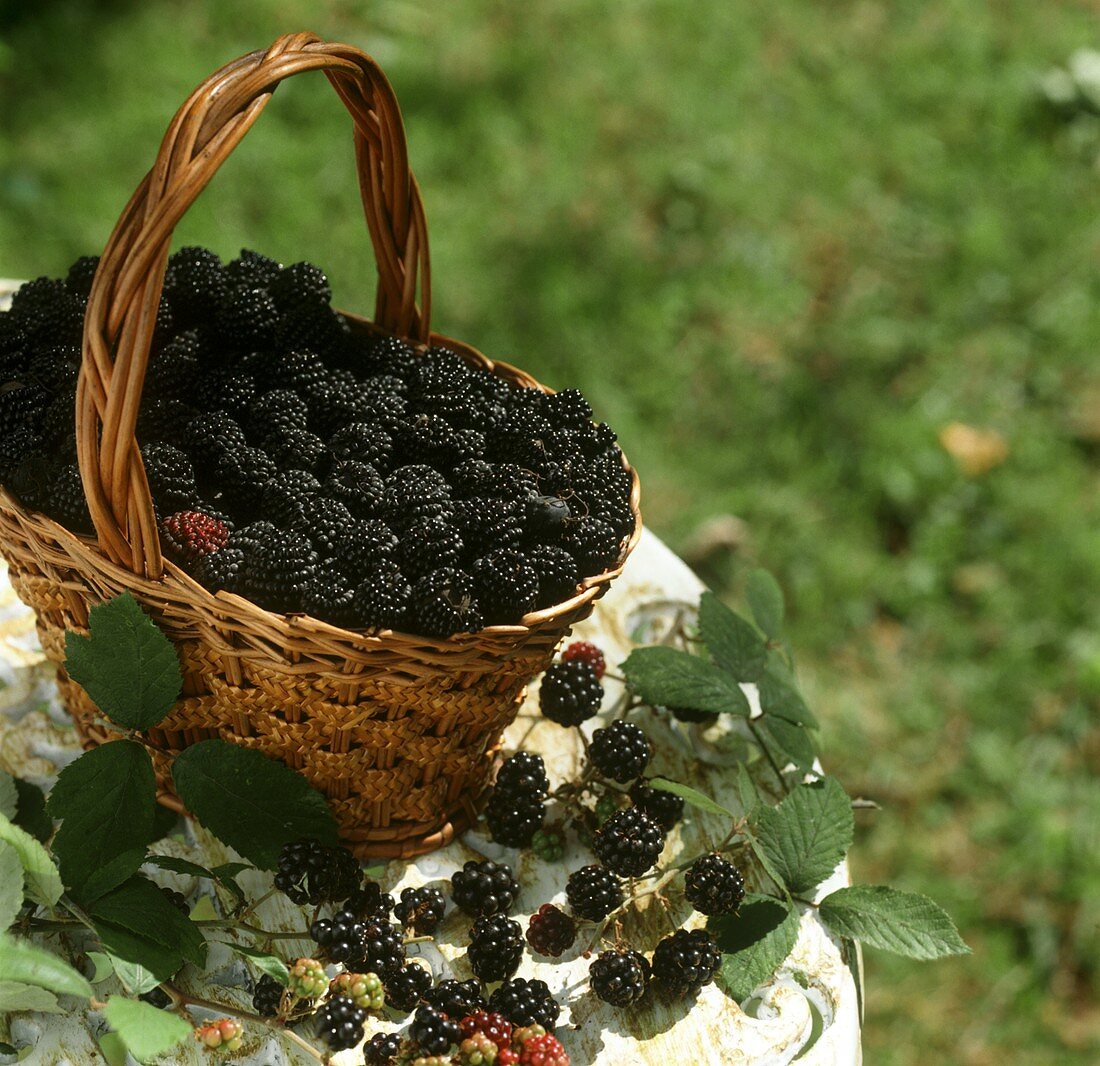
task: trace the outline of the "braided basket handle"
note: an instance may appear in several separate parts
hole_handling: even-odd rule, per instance
[[[326,42],[307,32],[280,37],[270,48],[248,54],[222,67],[196,88],[173,118],[154,164],[125,209],[106,246],[93,283],[85,319],[82,362],[76,403],[76,442],[83,485],[100,546],[112,560],[140,576],[161,577],[163,562],[151,496],[135,435],[141,396],[174,227],[262,112],[280,81],[307,70],[322,70],[352,115],[361,196],[379,273],[374,321],[388,332],[426,342],[429,336],[430,278],[426,223],[418,187],[409,167],[403,122],[393,89],[374,59],[352,46]],[[416,303],[418,278],[421,302]]]

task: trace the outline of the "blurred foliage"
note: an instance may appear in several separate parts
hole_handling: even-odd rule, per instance
[[[1092,115],[1074,115],[1061,67],[1086,85],[1068,57],[1099,42],[1092,2],[789,0],[785,3],[563,0],[539,4],[257,0],[245,5],[158,0],[0,6],[0,270],[12,277],[61,272],[75,256],[101,247],[179,101],[215,65],[301,25],[361,45],[380,59],[398,89],[432,226],[437,327],[498,356],[511,354],[552,385],[580,384],[619,434],[643,476],[646,521],[730,592],[754,560],[780,573],[793,606],[791,630],[814,706],[824,709],[828,764],[854,792],[878,798],[886,809],[863,819],[855,876],[928,892],[950,907],[975,955],[925,968],[879,956],[868,959],[867,1061],[877,1063],[1095,1063],[1100,1052],[1096,999],[1100,906],[1100,495],[1100,180]],[[288,82],[176,235],[230,255],[246,243],[288,261],[306,256],[326,266],[343,306],[370,310],[372,264],[357,202],[347,119],[322,78]],[[728,534],[710,543],[699,525],[717,516]]]

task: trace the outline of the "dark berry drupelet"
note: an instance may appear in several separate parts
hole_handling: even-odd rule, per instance
[[[315,1016],[315,1033],[333,1052],[353,1048],[363,1039],[364,1031],[363,1024],[367,1016],[367,1011],[357,1006],[348,996],[339,996],[329,999],[321,1005]]]
[[[355,588],[344,574],[329,565],[322,565],[302,587],[301,600],[303,612],[337,626],[350,626],[355,624],[357,617],[354,607]]]
[[[547,718],[562,726],[576,726],[597,714],[603,697],[603,689],[593,669],[586,662],[576,661],[552,663],[543,676],[539,693],[540,709]]]
[[[520,887],[510,867],[490,860],[468,860],[462,870],[456,872],[451,879],[452,897],[456,905],[466,913],[476,917],[507,913],[518,896]]]
[[[494,795],[508,794],[529,796],[540,799],[545,798],[549,791],[549,783],[542,755],[524,751],[518,751],[504,760],[496,777],[494,789]]]
[[[369,464],[352,459],[342,459],[334,461],[322,486],[326,495],[343,503],[354,516],[363,519],[373,517],[379,509],[385,485],[376,469]]]
[[[601,573],[613,564],[619,556],[621,539],[612,526],[603,520],[592,517],[581,517],[572,521],[562,540],[562,546],[572,554],[582,575],[591,575]]]
[[[459,569],[444,567],[431,571],[414,582],[411,594],[411,614],[415,630],[427,636],[446,638],[461,632],[475,632],[483,628],[483,620],[470,575]]]
[[[368,880],[347,897],[341,910],[358,920],[379,919],[387,922],[395,905],[393,896],[383,892],[377,882]]]
[[[453,512],[448,484],[442,474],[428,466],[419,463],[396,468],[386,479],[381,504],[381,516],[405,524],[420,518],[443,517]]]
[[[364,1046],[364,1066],[393,1066],[401,1050],[402,1038],[399,1033],[376,1033],[369,1038]]]
[[[302,610],[304,588],[315,575],[320,561],[307,536],[301,532],[289,530],[277,530],[259,538],[251,550],[246,552],[244,576],[251,594],[258,605],[273,611],[290,612]]]
[[[428,886],[415,887],[402,890],[400,901],[394,908],[394,915],[403,925],[418,935],[428,935],[433,933],[443,919],[446,907],[445,897],[439,889]]]
[[[539,588],[537,572],[522,553],[509,549],[497,549],[474,561],[471,573],[478,598],[488,624],[514,624],[534,608]]]
[[[669,791],[652,787],[644,779],[640,779],[631,786],[629,795],[635,806],[651,816],[661,827],[667,833],[682,819],[684,806],[683,798]]]
[[[193,509],[199,496],[195,480],[195,471],[189,458],[183,451],[169,444],[161,442],[151,442],[140,449],[150,491],[160,513],[166,515],[177,511]]]
[[[410,1037],[422,1051],[429,1055],[444,1055],[455,1044],[461,1040],[461,1032],[458,1022],[450,1019],[443,1013],[428,1005],[418,1007],[409,1030]]]
[[[303,839],[283,845],[279,855],[275,886],[297,904],[317,905],[322,903],[343,901],[358,888],[361,878],[360,864],[351,853],[342,848],[327,846],[314,839]]]
[[[280,470],[300,470],[312,473],[317,471],[328,454],[327,449],[322,439],[307,429],[297,428],[277,428],[264,438],[263,447]]]
[[[681,998],[695,992],[712,981],[721,961],[721,956],[712,933],[702,929],[688,930],[681,929],[660,941],[653,953],[652,974],[657,986],[671,998]]]
[[[461,981],[449,978],[441,981],[423,996],[425,1001],[438,1010],[452,1018],[463,1019],[472,1014],[485,1009],[486,1004],[480,982],[476,979]]]
[[[639,877],[652,868],[664,847],[665,841],[664,832],[655,820],[639,808],[631,807],[611,815],[595,833],[592,847],[598,859],[611,870],[621,876]]]
[[[449,522],[442,518],[427,518],[413,521],[403,531],[397,553],[397,561],[403,572],[413,580],[442,567],[455,567],[463,553],[463,539]]]
[[[591,964],[589,970],[590,987],[599,999],[616,1007],[627,1007],[640,1001],[645,996],[650,972],[650,965],[644,956],[633,950],[619,951],[604,951]]]
[[[468,961],[475,975],[483,981],[490,982],[503,980],[514,974],[518,967],[523,953],[523,939],[520,924],[501,914],[477,918],[471,931],[471,938],[467,953]]]
[[[260,510],[264,487],[278,471],[274,462],[261,448],[244,447],[218,456],[213,479],[224,497],[233,501],[240,511],[249,512]]]
[[[372,568],[366,572],[356,590],[354,600],[354,611],[359,622],[364,628],[402,629],[409,618],[412,590],[407,580],[394,564],[388,563]]]
[[[415,1009],[432,985],[432,975],[428,969],[416,962],[410,961],[400,968],[387,971],[382,976],[387,1005],[406,1013]]]
[[[255,988],[252,1001],[255,1011],[261,1016],[267,1018],[275,1017],[279,1012],[284,991],[284,986],[272,977],[266,974],[261,976]]]
[[[535,834],[542,826],[545,814],[543,800],[536,795],[494,792],[486,807],[486,822],[491,838],[506,847],[517,848],[529,846]]]
[[[567,901],[575,915],[594,921],[601,921],[622,904],[624,897],[621,883],[617,875],[603,866],[593,864],[581,868],[569,876],[566,888]]]
[[[623,783],[629,782],[642,774],[648,765],[652,750],[651,744],[643,730],[635,723],[617,719],[608,727],[595,730],[589,745],[588,756],[593,766],[604,776]]]
[[[572,642],[565,647],[561,654],[562,661],[569,661],[577,660],[586,662],[593,670],[598,680],[602,678],[606,670],[606,661],[602,650],[596,645],[588,641],[578,640]]]
[[[550,607],[565,600],[576,594],[581,575],[574,559],[566,550],[554,545],[539,545],[528,551],[528,557],[538,576],[539,588],[536,604],[538,608]]]
[[[573,945],[576,937],[576,925],[573,918],[552,904],[543,904],[536,913],[530,917],[526,937],[527,941],[537,953],[550,957],[559,957]]]
[[[278,312],[274,302],[264,290],[256,288],[238,290],[230,294],[219,307],[216,322],[219,334],[231,344],[239,348],[249,349],[265,345],[274,338],[279,318]]]
[[[243,575],[244,553],[239,547],[227,546],[219,551],[200,558],[194,566],[192,572],[196,580],[210,591],[215,592],[222,590],[239,594],[245,592]]]
[[[736,911],[744,898],[745,888],[743,876],[735,865],[717,854],[709,854],[701,857],[690,866],[685,875],[685,894],[687,899],[698,912],[707,915],[731,914]]]
[[[329,448],[334,457],[339,460],[351,460],[368,464],[378,471],[386,471],[391,467],[394,448],[392,437],[379,423],[350,423],[339,430],[329,439]]]
[[[561,1009],[544,981],[513,978],[506,981],[491,994],[489,1001],[489,1010],[500,1014],[515,1026],[540,1025],[548,1031],[553,1031]]]

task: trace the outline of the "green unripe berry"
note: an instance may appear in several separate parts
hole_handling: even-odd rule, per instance
[[[294,995],[303,999],[317,999],[328,989],[329,983],[324,967],[321,963],[312,959],[304,958],[299,960],[290,968],[288,986]]]
[[[356,1006],[362,1009],[376,1011],[381,1010],[385,1002],[384,988],[381,979],[374,973],[361,974],[349,973],[341,973],[331,983],[330,990],[333,995],[341,995],[352,999]]]
[[[532,838],[531,849],[539,858],[546,862],[557,862],[563,857],[565,841],[563,835],[559,831],[551,829],[537,831]]]

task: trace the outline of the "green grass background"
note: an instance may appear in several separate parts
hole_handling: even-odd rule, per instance
[[[248,4],[118,0],[113,3],[0,3],[0,275],[58,274],[76,255],[99,250],[183,96],[215,66],[288,30],[307,27],[372,51],[397,86],[432,227],[436,325],[494,355],[514,357],[551,385],[579,384],[619,433],[643,477],[646,521],[676,548],[716,514],[739,518],[737,549],[709,561],[706,576],[733,597],[750,563],[773,568],[788,592],[805,683],[824,722],[825,760],[853,792],[879,799],[884,810],[861,818],[854,875],[932,894],[956,915],[974,956],[927,966],[869,952],[865,1052],[868,1063],[1095,1063],[1100,1055],[1096,962],[1100,956],[1100,682],[1098,484],[1100,401],[1100,175],[1090,137],[1042,119],[1034,100],[1035,75],[1100,39],[1096,3],[952,0],[696,0],[548,0],[542,3],[254,0]],[[176,234],[231,256],[244,243],[288,261],[310,257],[327,268],[344,307],[370,309],[373,268],[356,195],[348,120],[321,77],[289,82]],[[939,443],[939,430],[954,420],[1003,433],[1009,458],[983,477],[965,477]]]

